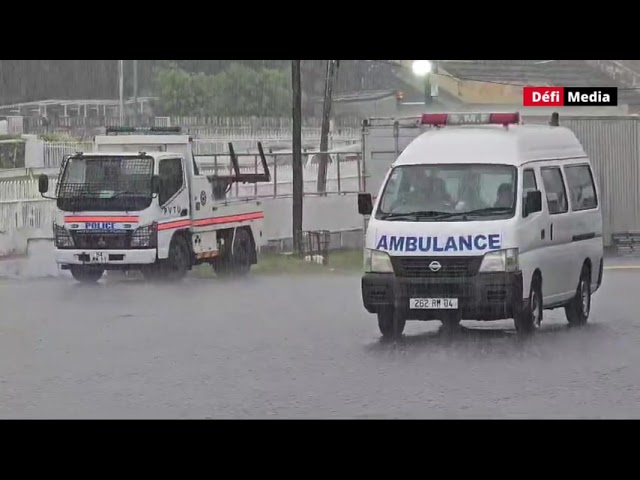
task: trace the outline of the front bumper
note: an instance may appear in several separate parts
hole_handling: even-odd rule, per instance
[[[103,267],[107,270],[112,269],[119,269],[128,265],[146,265],[155,263],[157,256],[157,249],[115,250],[79,250],[55,249],[55,258],[57,263],[64,266],[73,265],[98,265]],[[92,259],[96,253],[101,253],[105,263],[101,263],[93,262]]]
[[[523,309],[523,284],[521,271],[513,273],[480,273],[469,277],[407,278],[399,277],[391,273],[387,274],[367,273],[362,278],[362,296],[365,309],[372,314],[387,308],[396,308],[407,320],[438,320],[451,316],[466,320],[495,320],[513,318]],[[458,310],[418,310],[410,309],[410,298],[458,298]]]

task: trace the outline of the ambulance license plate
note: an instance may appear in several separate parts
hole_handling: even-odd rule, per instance
[[[458,309],[458,298],[410,298],[410,309]]]
[[[90,263],[101,264],[108,263],[108,255],[102,252],[95,252],[90,255]]]

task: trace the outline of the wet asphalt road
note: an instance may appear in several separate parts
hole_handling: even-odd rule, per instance
[[[511,321],[485,323],[465,322],[463,331],[452,335],[441,331],[438,323],[408,322],[405,338],[397,344],[381,343],[375,319],[361,308],[358,276],[256,277],[234,283],[191,279],[178,286],[153,286],[138,282],[114,283],[86,287],[62,280],[19,282],[0,281],[0,418],[600,418],[640,417],[640,270],[607,272],[604,286],[594,297],[591,323],[582,329],[567,329],[562,311],[547,312],[542,330],[528,341],[517,338]]]

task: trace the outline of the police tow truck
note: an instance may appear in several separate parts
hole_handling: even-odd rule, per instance
[[[548,125],[522,125],[518,113],[425,114],[417,120],[427,129],[406,147],[388,170],[375,203],[369,193],[358,194],[359,212],[370,217],[365,238],[365,272],[362,278],[362,296],[365,309],[378,316],[378,325],[383,336],[401,335],[407,320],[439,320],[446,326],[455,326],[462,320],[489,320],[514,319],[517,332],[529,333],[539,328],[544,310],[562,308],[570,325],[583,325],[589,318],[592,294],[601,287],[603,276],[603,223],[597,183],[588,157],[573,132],[553,121]]]
[[[244,275],[257,263],[259,249],[262,245],[264,212],[259,200],[227,197],[234,182],[247,183],[270,182],[270,174],[261,143],[259,147],[263,173],[241,173],[233,147],[229,144],[233,172],[227,175],[201,175],[193,151],[191,138],[172,127],[144,129],[107,127],[106,135],[96,136],[94,151],[72,155],[63,162],[53,197],[48,196],[49,178],[45,175],[38,177],[41,196],[56,200],[57,210],[53,224],[56,262],[79,282],[97,282],[107,270],[140,270],[146,278],[180,280],[195,264],[210,263],[218,275]]]

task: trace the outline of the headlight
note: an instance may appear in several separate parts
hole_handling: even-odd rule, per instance
[[[374,273],[393,273],[393,269],[390,256],[385,252],[377,250],[365,249],[364,268],[365,272]]]
[[[512,249],[507,249],[490,252],[485,254],[480,268],[480,272],[514,272],[519,269],[518,254],[518,248],[510,248]]]
[[[56,248],[67,248],[74,247],[74,242],[72,237],[67,229],[61,226],[54,224],[54,240]]]
[[[157,245],[157,224],[153,222],[153,224],[141,227],[135,230],[131,238],[131,248],[155,248]]]

